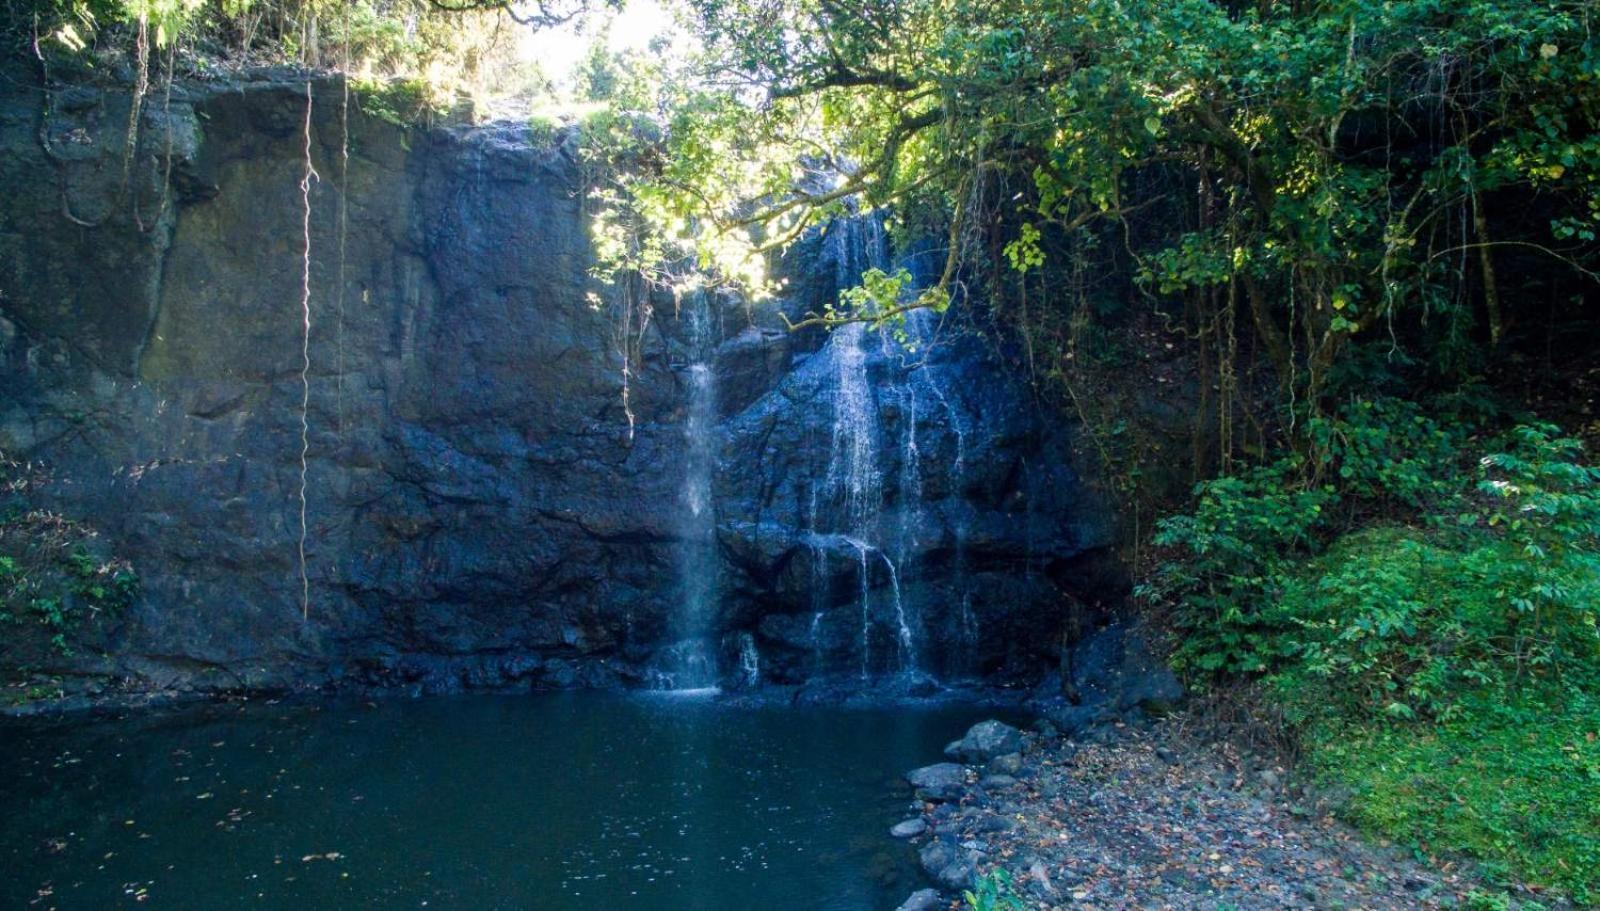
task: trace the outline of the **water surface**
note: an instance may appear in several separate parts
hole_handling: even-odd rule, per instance
[[[854,709],[732,706],[704,698],[555,694],[214,707],[119,721],[0,725],[0,908],[346,909],[351,908],[592,909],[883,909],[921,885],[910,850],[886,838],[886,827],[903,817],[908,797],[896,784],[900,771],[938,759],[941,747],[985,713],[972,707]]]

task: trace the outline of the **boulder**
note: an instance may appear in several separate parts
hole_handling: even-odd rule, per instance
[[[905,777],[919,799],[938,802],[958,800],[966,788],[966,769],[957,763],[939,763],[912,770]]]
[[[962,739],[951,744],[946,749],[946,754],[962,762],[973,764],[985,763],[1001,755],[1019,752],[1023,745],[1022,733],[1018,729],[997,720],[989,720],[973,725]]]
[[[942,888],[957,891],[970,888],[975,880],[977,872],[977,857],[975,852],[941,840],[935,840],[923,847],[919,853],[919,861],[926,874]]]
[[[996,757],[987,764],[986,771],[992,774],[1015,776],[1021,772],[1023,767],[1023,756],[1019,753],[1014,752],[1001,755]]]

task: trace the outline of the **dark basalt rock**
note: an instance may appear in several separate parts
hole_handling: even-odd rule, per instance
[[[1023,745],[1022,731],[993,719],[973,724],[962,739],[951,744],[945,749],[946,754],[964,763],[983,764],[1002,755],[1019,753]]]
[[[959,799],[966,786],[966,770],[963,766],[953,763],[940,763],[911,770],[905,777],[919,799],[940,802],[953,801]]]
[[[1083,639],[1067,653],[1066,662],[1070,670],[1070,685],[1063,685],[1061,677],[1052,675],[1039,685],[1029,707],[1041,713],[1058,733],[1072,735],[1100,723],[1131,715],[1167,713],[1185,697],[1185,688],[1147,640],[1144,632],[1131,626],[1127,620],[1117,619]],[[1064,692],[1070,692],[1076,699],[1068,699]]]
[[[107,550],[131,561],[143,585],[135,607],[82,633],[89,647],[35,669],[173,691],[306,688],[338,683],[421,690],[643,685],[679,603],[688,353],[686,316],[661,299],[634,339],[638,354],[625,380],[616,344],[620,314],[592,278],[582,175],[569,143],[539,145],[521,124],[401,129],[351,110],[346,174],[338,83],[312,79],[311,293],[306,458],[301,465],[303,76],[282,73],[175,87],[171,105],[146,105],[129,190],[119,188],[129,93],[113,87],[59,87],[46,117],[34,69],[1,63],[0,128],[0,452],[45,467],[52,482],[28,491],[29,504],[93,524]],[[1000,334],[957,331],[913,358],[870,337],[863,366],[878,441],[880,555],[866,561],[846,542],[814,536],[814,500],[833,456],[837,374],[825,333],[783,333],[776,312],[713,299],[718,399],[713,492],[718,568],[709,632],[719,642],[751,633],[766,684],[892,676],[908,691],[932,692],[932,678],[985,677],[1032,682],[1059,661],[1053,645],[1070,604],[1114,597],[1111,515],[1072,469],[1072,426],[1043,419]],[[795,279],[782,306],[795,315],[833,299],[858,263],[827,235],[796,247],[780,268]],[[308,604],[301,605],[299,495],[304,476]]]
[[[954,891],[969,889],[975,880],[977,872],[977,859],[974,852],[944,840],[932,840],[919,851],[919,862],[928,876],[942,888]]]
[[[1012,752],[994,757],[987,765],[986,770],[991,773],[1017,776],[1022,772],[1024,763],[1022,755],[1016,752]]]

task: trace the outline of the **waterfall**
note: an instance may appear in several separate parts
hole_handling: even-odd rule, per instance
[[[827,474],[828,489],[844,491],[848,532],[862,536],[870,536],[881,506],[882,493],[877,450],[877,408],[867,376],[867,357],[862,343],[866,330],[865,324],[849,324],[836,330],[829,344],[834,367],[834,418],[830,461]]]
[[[922,417],[918,390],[931,381],[917,375],[924,368],[906,365],[906,352],[888,331],[880,331],[873,361],[866,343],[869,326],[857,323],[836,327],[825,348],[833,419],[828,464],[819,488],[811,490],[811,524],[815,582],[813,640],[827,602],[825,591],[828,544],[846,543],[854,552],[858,582],[859,634],[857,651],[861,678],[870,678],[876,669],[915,675],[921,672],[917,647],[922,619],[902,590],[903,576],[913,570],[921,544],[923,465],[917,426]],[[854,286],[868,268],[889,268],[888,242],[880,220],[869,215],[834,222],[825,238],[840,289]],[[901,404],[900,439],[887,439],[879,410],[884,401]],[[880,559],[887,573],[888,590],[875,605],[873,573]],[[886,527],[883,515],[887,499],[899,502],[898,521]],[[874,638],[880,627],[893,652],[874,655]],[[933,389],[936,396],[948,406],[941,390]]]
[[[961,412],[952,402],[941,370],[935,362],[926,358],[915,367],[907,386],[912,413],[907,434],[907,472],[914,470],[909,457],[915,453],[916,391],[919,387],[926,390],[931,401],[936,404],[955,439],[954,459],[950,469],[951,494],[957,500],[961,497],[968,454],[967,447],[968,428]],[[973,668],[970,658],[975,652],[980,633],[973,605],[974,597],[968,576],[967,547],[968,528],[965,513],[957,509],[951,516],[952,556],[951,573],[955,599],[960,606],[956,621],[957,639],[961,647],[960,657],[951,664],[960,671],[970,672]],[[908,315],[906,331],[920,351],[927,352],[935,339],[934,314],[928,311],[915,311]],[[920,478],[902,485],[908,490],[920,496]]]
[[[862,542],[852,539],[849,541],[857,549],[860,560],[860,610],[861,614],[860,637],[860,675],[864,681],[870,677],[870,636],[871,628],[870,605],[870,568],[868,562],[869,548]]]
[[[679,307],[686,324],[689,362],[683,370],[687,399],[680,535],[681,596],[672,631],[678,640],[663,651],[655,682],[661,689],[701,689],[715,686],[719,672],[715,650],[710,643],[717,590],[716,516],[711,494],[716,455],[717,392],[713,364],[716,337],[712,323],[711,304],[705,291],[690,293],[686,312]]]
[[[901,590],[898,570],[894,562],[885,554],[881,554],[889,572],[893,602],[897,625],[897,641],[899,662],[901,671],[915,671],[917,667],[914,639],[907,621],[907,616]]]
[[[740,681],[745,687],[756,687],[760,681],[760,655],[753,635],[748,632],[740,632],[738,639],[739,643]]]

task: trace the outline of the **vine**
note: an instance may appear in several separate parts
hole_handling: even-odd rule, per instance
[[[307,488],[309,457],[310,342],[312,327],[311,300],[311,202],[310,195],[312,183],[321,179],[313,167],[312,141],[313,87],[308,79],[305,84],[305,111],[303,125],[304,147],[304,170],[299,185],[302,201],[302,229],[303,233],[301,287],[302,335],[302,363],[300,373],[302,396],[300,411],[299,502],[298,568],[301,585],[302,620],[309,618],[309,580],[307,568],[308,509]]]

